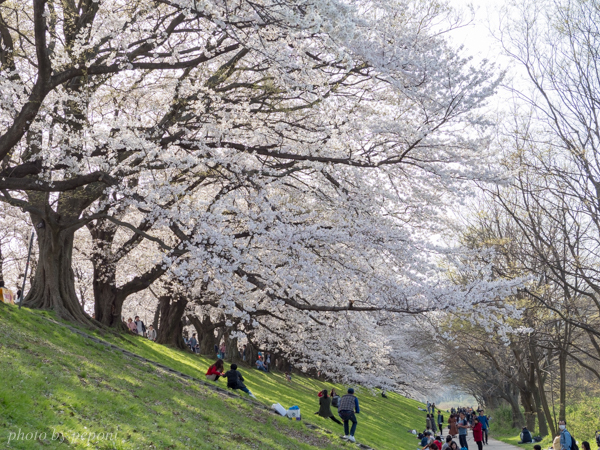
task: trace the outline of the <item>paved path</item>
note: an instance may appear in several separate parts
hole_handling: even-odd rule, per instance
[[[523,447],[514,446],[491,438],[489,438],[489,445],[483,445],[483,450],[512,450],[523,449]],[[478,450],[477,444],[473,440],[472,434],[470,431],[467,440],[469,450]],[[442,436],[446,437],[449,430],[445,428],[445,434]],[[454,439],[459,444],[458,438]]]

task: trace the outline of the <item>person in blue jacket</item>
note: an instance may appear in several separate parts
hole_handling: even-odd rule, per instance
[[[483,440],[486,445],[488,445],[488,439],[489,421],[487,416],[483,415],[483,410],[479,410],[479,416],[477,417],[478,421],[482,424]]]
[[[356,442],[354,436],[357,425],[357,420],[355,415],[360,413],[359,403],[358,399],[354,394],[354,388],[349,388],[346,395],[342,396],[339,402],[338,413],[344,424],[344,429],[345,435],[342,437],[352,442]],[[352,422],[352,426],[349,432],[349,422]]]

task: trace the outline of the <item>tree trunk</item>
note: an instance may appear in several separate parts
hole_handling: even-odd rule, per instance
[[[521,410],[519,406],[519,393],[515,386],[511,383],[507,383],[507,388],[505,392],[506,396],[505,398],[511,407],[512,415],[512,428],[516,428],[520,429],[524,426],[525,420]]]
[[[34,223],[44,225],[36,227],[37,238],[39,253],[39,258],[33,283],[24,301],[24,305],[31,308],[55,310],[58,316],[67,320],[92,325],[92,323],[85,313],[77,297],[74,281],[74,274],[72,268],[72,258],[74,235],[73,231],[61,230],[58,226],[53,227],[38,218]]]
[[[550,432],[552,436],[557,436],[557,431],[554,426],[554,421],[550,411],[545,389],[545,382],[546,378],[543,374],[540,365],[540,361],[537,355],[536,344],[534,341],[531,345],[531,352],[537,376],[538,394],[543,411],[543,419],[541,412],[538,412],[538,420],[540,424],[540,435],[544,437],[548,434],[548,425],[550,428]],[[544,424],[544,428],[542,428],[542,421]]]
[[[167,271],[162,264],[158,264],[119,287],[117,287],[116,276],[116,267],[121,258],[127,254],[135,247],[135,243],[114,249],[114,240],[119,227],[105,221],[99,221],[95,224],[91,223],[87,225],[91,235],[94,247],[92,258],[94,269],[94,277],[93,281],[96,319],[106,326],[117,328],[123,328],[122,308],[128,296],[146,289]]]
[[[160,316],[160,322],[157,334],[157,343],[181,349],[186,349],[187,347],[183,338],[183,322],[182,320],[188,301],[185,297],[180,297],[175,301],[172,296],[163,296],[159,298]]]
[[[160,303],[158,303],[156,308],[155,311],[152,323],[154,330],[158,330],[159,325],[160,311]]]
[[[2,247],[2,243],[0,240],[0,281],[4,281],[3,270],[3,260]]]
[[[566,378],[567,352],[561,349],[559,355],[559,387],[560,385],[559,394],[559,420],[566,420]]]
[[[94,308],[96,320],[109,327],[119,328],[123,328],[123,320],[128,320],[122,317],[122,310],[123,302],[119,297],[119,293],[116,284],[116,274],[115,267],[101,258],[93,258],[93,265],[94,269],[93,280],[93,287],[95,303]]]
[[[239,353],[238,344],[238,338],[231,338],[228,332],[225,339],[226,345],[226,352],[225,359],[232,363],[239,363],[241,360]]]
[[[212,323],[210,316],[206,315],[201,319],[196,316],[188,315],[188,318],[196,330],[200,347],[200,353],[206,355],[216,356],[214,349],[214,347],[217,343],[217,339],[215,336],[215,328],[221,327],[225,325],[225,322]]]
[[[522,389],[520,399],[521,397],[521,403],[524,409],[525,415],[526,425],[529,430],[533,432],[535,428],[535,409],[533,403],[532,393],[526,389]]]
[[[248,341],[246,347],[246,362],[252,366],[254,365],[254,364],[258,359],[258,349],[251,340],[248,336]]]

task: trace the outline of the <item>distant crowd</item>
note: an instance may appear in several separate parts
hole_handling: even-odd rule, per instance
[[[473,439],[479,450],[483,449],[483,445],[488,445],[488,436],[490,428],[490,417],[484,414],[484,410],[480,407],[475,410],[471,407],[454,407],[449,410],[446,438],[442,438],[446,427],[442,411],[436,408],[435,403],[427,402],[427,410],[425,429],[422,433],[418,433],[414,430],[412,431],[420,441],[420,449],[425,450],[469,450],[467,439],[469,430],[471,430]],[[589,442],[583,441],[580,448],[569,431],[565,420],[560,420],[559,425],[560,434],[554,438],[552,450],[591,450]],[[534,437],[527,428],[523,427],[519,444],[534,443],[542,440],[539,436]],[[596,438],[598,447],[600,448],[600,431]],[[535,444],[533,450],[541,450],[541,445]],[[457,436],[459,442],[454,441]]]
[[[444,439],[445,419],[441,410],[436,408],[435,403],[431,403],[427,400],[427,410],[425,430],[417,435],[423,450],[468,450],[467,438],[469,429],[472,430],[473,439],[479,450],[483,450],[483,445],[488,445],[488,434],[490,426],[490,419],[480,407],[476,411],[471,407],[465,407],[451,408],[447,426],[448,431]],[[458,437],[458,444],[454,439]]]

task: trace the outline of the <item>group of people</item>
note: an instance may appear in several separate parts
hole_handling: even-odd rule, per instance
[[[330,419],[340,425],[344,425],[344,436],[341,437],[351,442],[356,442],[354,437],[357,426],[356,414],[360,414],[360,410],[358,398],[354,394],[354,388],[349,388],[346,394],[340,397],[333,388],[329,393],[327,389],[324,389],[318,393],[319,401],[319,410],[315,414],[321,417]],[[223,360],[219,358],[216,362],[209,367],[206,373],[206,380],[217,382],[221,376],[227,378],[227,387],[236,390],[238,389],[246,393],[251,397],[256,398],[248,389],[244,383],[244,379],[236,364],[231,364],[230,369],[224,373],[224,364]],[[336,418],[331,409],[333,405],[338,411],[338,415],[342,421]]]
[[[245,386],[243,377],[238,368],[237,364],[231,364],[228,371],[224,372],[224,363],[222,359],[218,359],[215,363],[208,368],[206,375],[207,380],[212,381],[218,381],[221,376],[227,379],[227,387],[234,390],[240,390],[246,393],[252,398],[256,398],[249,389]]]
[[[341,438],[352,442],[356,442],[354,437],[357,426],[356,414],[360,414],[359,400],[354,394],[355,392],[353,388],[349,388],[346,394],[340,397],[332,387],[330,394],[326,388],[318,393],[319,401],[319,410],[315,413],[324,418],[328,418],[337,423],[344,426],[344,436]],[[332,406],[338,409],[338,415],[343,421],[338,420],[332,412],[331,409]],[[352,424],[350,427],[350,421]]]
[[[126,325],[128,329],[131,333],[145,337],[152,341],[155,341],[157,337],[157,332],[151,324],[147,329],[144,323],[139,316],[135,316],[135,321],[131,318],[128,319]],[[95,315],[92,317],[95,318]]]
[[[453,450],[468,449],[467,439],[468,429],[472,429],[473,439],[478,446],[478,450],[482,450],[483,445],[488,445],[489,418],[483,414],[483,410],[479,409],[477,413],[471,408],[452,408],[448,421],[448,433],[444,443],[442,437],[444,426],[444,418],[441,410],[437,409],[437,417],[435,414],[435,404],[427,401],[426,430],[418,435],[423,450]],[[453,439],[458,436],[459,441],[458,445]],[[439,435],[435,434],[439,431]]]
[[[559,428],[560,434],[555,437],[553,441],[553,450],[574,450],[575,446],[575,440],[567,429],[567,425],[566,420],[559,420]],[[534,439],[527,427],[524,427],[520,435],[521,441],[520,443],[532,443]],[[582,450],[591,450],[590,442],[584,440],[579,448]],[[596,434],[596,444],[600,449],[600,435]],[[541,445],[534,445],[534,450],[541,450]]]

